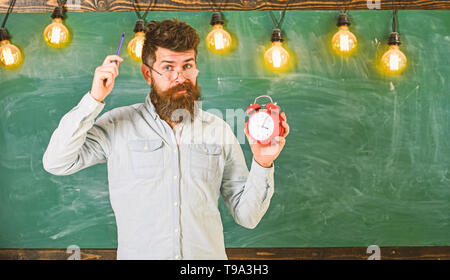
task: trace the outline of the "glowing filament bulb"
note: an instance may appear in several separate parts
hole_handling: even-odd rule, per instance
[[[61,38],[61,29],[57,26],[53,26],[51,34],[51,38],[50,42],[54,44],[58,44],[60,42]]]
[[[224,42],[223,34],[221,33],[216,33],[218,32],[214,33],[214,44],[217,50],[223,49],[225,48],[224,45],[225,45]]]
[[[390,63],[389,61],[389,66],[391,71],[398,71],[399,69],[399,63],[401,60],[397,54],[391,54],[389,57]]]
[[[343,51],[349,51],[349,38],[347,34],[343,35],[341,35],[340,38],[340,50]]]
[[[332,47],[335,52],[340,55],[348,55],[352,53],[355,49],[357,44],[357,40],[355,35],[351,32],[348,30],[348,26],[344,25],[340,26],[339,27],[339,31],[333,36],[332,41]]]
[[[5,62],[5,65],[10,65],[14,63],[14,58],[12,53],[11,48],[5,48],[2,50],[2,54]]]
[[[389,50],[383,55],[381,60],[382,68],[389,74],[398,74],[402,72],[406,67],[407,60],[405,55],[400,50],[398,45],[390,45]]]
[[[232,40],[230,34],[225,30],[221,24],[217,24],[213,25],[213,30],[207,35],[206,42],[208,49],[214,53],[219,54],[223,54],[228,52],[231,48],[231,44]]]
[[[8,69],[13,69],[17,68],[22,64],[23,60],[23,56],[19,48],[9,42],[9,40],[2,40],[0,43],[0,65],[5,68]]]
[[[50,46],[54,48],[62,48],[67,46],[70,42],[70,33],[67,27],[62,23],[62,19],[60,18],[54,18],[52,23],[45,28],[43,34],[45,42]]]
[[[274,49],[272,53],[272,58],[273,66],[277,68],[279,68],[281,65],[281,53],[279,49]]]
[[[145,40],[145,32],[136,32],[135,36],[129,43],[127,47],[127,50],[130,57],[134,60],[140,62],[142,61],[142,53],[143,47]]]
[[[142,54],[143,44],[144,42],[142,40],[138,40],[136,43],[135,47],[135,51],[136,55],[138,58],[142,58]]]
[[[266,64],[270,69],[275,70],[281,70],[285,68],[288,64],[289,58],[289,53],[282,47],[282,43],[279,41],[275,41],[272,43],[272,47],[267,50],[264,56],[264,57]]]

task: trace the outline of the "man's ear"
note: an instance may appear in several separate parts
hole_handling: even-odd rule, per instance
[[[144,65],[146,64],[141,64],[141,71],[143,75],[145,80],[146,80],[147,84],[151,85],[151,71],[148,66]]]

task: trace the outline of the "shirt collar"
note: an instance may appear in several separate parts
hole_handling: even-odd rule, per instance
[[[153,119],[156,119],[157,115],[155,108],[150,98],[150,94],[147,94],[144,105],[148,112],[149,112]]]

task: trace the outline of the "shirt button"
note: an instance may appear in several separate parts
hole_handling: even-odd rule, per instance
[[[175,175],[172,177],[175,179],[177,179],[177,176]]]
[[[175,149],[172,151],[176,153],[177,151],[177,149]]]
[[[177,233],[179,230],[177,227],[174,231]]]
[[[181,256],[177,255],[176,254],[175,259],[179,259],[180,257]]]
[[[174,202],[173,205],[176,206],[179,204],[176,202]]]
[[[144,150],[148,150],[148,147],[146,146],[145,145]]]

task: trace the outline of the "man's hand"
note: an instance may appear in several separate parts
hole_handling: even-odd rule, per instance
[[[286,115],[283,111],[280,115],[282,121],[282,125],[284,129],[284,133],[282,136],[278,136],[274,138],[276,144],[268,145],[263,145],[259,144],[254,140],[250,137],[247,128],[243,129],[246,135],[250,145],[254,158],[257,163],[263,167],[268,168],[272,166],[273,162],[278,156],[283,148],[286,142],[286,137],[289,133],[289,126],[287,123]]]
[[[102,65],[96,68],[90,92],[91,96],[101,103],[112,90],[114,86],[114,81],[116,77],[117,77],[119,73],[118,69],[119,65],[123,60],[120,56],[114,55],[108,55],[105,59]]]

